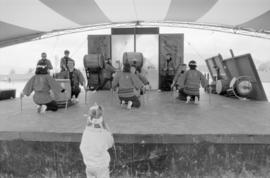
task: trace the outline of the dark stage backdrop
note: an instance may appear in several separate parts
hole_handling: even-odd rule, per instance
[[[175,69],[177,70],[178,66],[183,63],[184,59],[184,34],[159,34],[158,55],[158,71],[156,72],[158,76],[159,80],[159,88],[161,88],[161,84],[165,83],[161,79],[161,69],[164,67],[166,58],[166,54],[169,53],[171,54]],[[103,55],[105,59],[109,57],[111,57],[112,52],[110,51],[112,50],[111,43],[111,35],[89,35],[88,38],[88,53],[99,53]],[[158,34],[158,28],[155,32],[155,34]],[[118,28],[113,30],[118,30],[119,32]],[[139,28],[138,30],[135,32],[139,32]],[[126,29],[124,30],[128,30],[130,29]],[[151,33],[153,33],[152,30]],[[170,77],[173,78],[173,76]]]
[[[166,61],[166,54],[170,54],[172,58],[172,62],[173,62],[175,69],[175,73],[177,70],[178,66],[184,62],[184,34],[160,34],[159,37],[159,75],[160,73],[159,84],[160,88],[165,90],[170,88],[170,87],[166,85],[170,85],[170,84],[172,81],[174,74],[172,74],[173,76],[166,76],[165,78],[169,81],[165,81],[164,76],[162,76],[162,69],[164,68]]]
[[[93,53],[99,53],[103,55],[104,59],[112,57],[111,56],[111,35],[89,35],[88,38],[88,54]]]

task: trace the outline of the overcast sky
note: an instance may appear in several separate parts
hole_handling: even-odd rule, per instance
[[[258,38],[211,31],[179,28],[170,28],[160,27],[160,33],[184,33],[184,58],[185,62],[192,60],[197,60],[199,64],[205,64],[204,59],[214,56],[220,53],[224,59],[230,57],[229,49],[233,49],[235,55],[239,55],[249,53],[251,53],[252,57],[256,60],[256,65],[259,65],[260,63],[270,61],[270,40]],[[45,39],[37,41],[29,42],[3,48],[0,48],[0,74],[8,74],[12,68],[18,73],[25,73],[30,68],[34,68],[36,64],[37,60],[39,60],[41,52],[46,52],[53,65],[59,65],[58,61],[63,56],[63,52],[65,49],[69,49],[71,53],[71,57],[75,59],[77,68],[82,68],[83,57],[87,52],[87,35],[92,34],[109,34],[111,30],[107,29],[108,30],[95,31],[72,34]]]

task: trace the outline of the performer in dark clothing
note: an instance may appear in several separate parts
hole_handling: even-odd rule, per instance
[[[37,65],[46,65],[48,69],[48,70],[52,70],[53,68],[53,67],[49,59],[47,59],[47,55],[44,51],[42,54],[41,52],[41,58],[38,62]]]
[[[182,92],[181,94],[180,89],[182,89],[185,87],[180,85],[183,84],[182,79],[183,81],[183,76],[186,71],[186,64],[181,64],[178,69],[173,80],[173,84],[172,82],[171,87],[172,89],[176,89],[177,90],[178,88],[178,99],[182,100],[186,100],[186,95],[182,95]]]
[[[69,56],[70,52],[67,50],[65,50],[64,53],[64,57],[61,58],[60,64],[61,72],[63,71],[67,71],[68,69],[68,65],[67,67],[68,61],[73,61],[75,65],[75,61],[71,58]]]
[[[173,82],[171,85],[171,87],[183,88],[183,86],[180,86],[182,78],[183,75],[186,70],[186,64],[181,64],[179,67],[179,68],[174,77]]]
[[[170,91],[171,89],[171,87],[170,87],[173,81],[173,78],[175,74],[175,65],[172,59],[171,54],[167,53],[169,54],[166,54],[166,58],[163,68],[161,70],[161,90],[166,91]]]
[[[105,67],[103,71],[104,80],[102,84],[97,88],[97,90],[99,89],[103,89],[103,88],[107,83],[108,82],[112,83],[113,77],[113,75],[116,71],[116,67],[115,69],[112,65],[111,58],[107,58],[109,59],[106,59],[105,63]]]

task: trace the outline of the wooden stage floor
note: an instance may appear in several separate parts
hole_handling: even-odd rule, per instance
[[[189,104],[173,99],[171,92],[161,92],[153,91],[146,94],[141,109],[126,110],[120,107],[117,97],[109,91],[99,91],[95,93],[88,92],[87,104],[84,103],[84,93],[81,94],[79,103],[67,109],[61,109],[56,112],[47,112],[43,114],[36,113],[36,106],[33,104],[32,97],[24,98],[22,102],[23,108],[21,113],[20,106],[20,99],[0,101],[0,140],[7,140],[20,139],[34,141],[56,141],[79,142],[86,122],[84,115],[92,104],[96,102],[104,107],[104,117],[114,135],[116,142],[121,143],[195,143],[203,141],[217,143],[251,143],[253,144],[270,143],[270,103],[266,102],[242,101],[211,94],[201,93],[201,100],[199,104]]]

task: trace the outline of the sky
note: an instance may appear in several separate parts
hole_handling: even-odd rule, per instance
[[[230,51],[228,50],[232,49],[235,56],[250,53],[255,61],[257,67],[262,63],[270,61],[270,40],[266,39],[258,38],[226,33],[204,30],[182,28],[160,27],[160,34],[167,33],[184,33],[184,60],[186,63],[191,60],[196,60],[201,65],[205,64],[205,59],[221,54],[224,59],[231,57]],[[102,30],[77,33],[34,41],[19,44],[7,47],[0,48],[0,74],[8,74],[13,68],[16,73],[26,73],[30,68],[34,68],[42,52],[46,52],[54,67],[55,68],[59,68],[59,63],[60,59],[63,55],[64,50],[70,50],[70,56],[75,59],[77,68],[83,68],[83,57],[87,52],[87,35],[96,34],[110,34],[110,29],[106,29]]]

